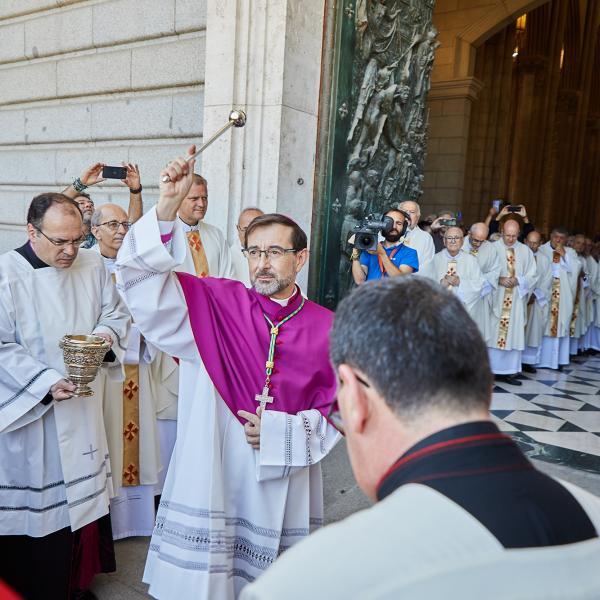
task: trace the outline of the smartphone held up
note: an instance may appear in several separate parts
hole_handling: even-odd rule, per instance
[[[102,177],[106,179],[117,179],[122,180],[127,177],[127,167],[111,166],[104,166],[102,170]]]

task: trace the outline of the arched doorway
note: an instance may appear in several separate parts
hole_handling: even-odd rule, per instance
[[[424,202],[426,209],[461,208],[467,221],[479,220],[485,215],[493,198],[505,197],[528,206],[537,225],[544,229],[558,219],[573,227],[591,231],[600,225],[596,206],[598,198],[598,118],[600,111],[598,46],[599,4],[588,0],[555,0],[544,2],[500,2],[492,9],[477,13],[479,1],[473,0],[471,10],[443,12],[450,5],[442,0],[437,4],[434,19],[441,27],[440,37],[448,52],[437,57],[430,100],[431,128],[430,154],[426,169]],[[463,18],[472,18],[460,31],[448,28],[460,23],[459,14]]]

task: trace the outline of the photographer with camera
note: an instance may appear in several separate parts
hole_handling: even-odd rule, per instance
[[[350,239],[355,247],[351,255],[352,265],[352,273],[354,280],[357,285],[366,281],[409,274],[418,271],[419,267],[418,255],[415,250],[404,245],[401,241],[405,235],[410,219],[409,215],[400,209],[392,209],[385,213],[383,223],[370,223],[368,219],[366,226],[358,228],[356,232]],[[366,250],[361,249],[367,245],[361,242],[368,242],[373,239],[372,247]],[[378,242],[377,237],[380,231],[384,238],[384,242]],[[387,221],[389,225],[385,225],[385,217],[389,217]],[[369,229],[369,225],[375,226]]]

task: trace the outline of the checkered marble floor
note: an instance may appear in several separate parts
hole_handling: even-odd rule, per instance
[[[600,356],[575,358],[562,372],[539,368],[537,374],[527,374],[520,387],[498,382],[494,389],[491,411],[494,419],[502,430],[512,435],[529,457],[548,461],[600,474]]]

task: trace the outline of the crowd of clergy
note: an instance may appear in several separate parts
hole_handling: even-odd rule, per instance
[[[335,378],[326,354],[330,314],[308,300],[295,285],[295,277],[306,261],[306,241],[285,219],[264,221],[264,231],[280,225],[294,230],[293,242],[261,243],[248,254],[248,231],[264,216],[260,208],[246,207],[237,220],[237,237],[228,243],[222,231],[204,221],[208,204],[208,182],[175,160],[166,172],[172,183],[161,183],[161,205],[143,214],[141,175],[136,164],[126,164],[129,209],[113,204],[96,205],[87,188],[102,182],[102,163],[94,164],[60,194],[43,194],[34,199],[28,213],[28,241],[0,258],[0,495],[0,542],[4,565],[0,575],[26,598],[93,598],[89,586],[96,573],[115,570],[113,540],[134,536],[152,536],[144,578],[155,598],[236,598],[280,553],[323,523],[321,462],[340,437],[325,416],[335,393]],[[575,354],[600,351],[600,271],[597,248],[589,238],[555,226],[546,241],[521,212],[499,211],[465,230],[447,213],[423,222],[417,202],[404,202],[388,212],[396,224],[373,253],[352,252],[352,271],[356,283],[395,276],[427,277],[456,295],[477,325],[487,347],[493,374],[511,384],[520,386],[519,373],[540,368],[561,369]],[[62,402],[72,396],[74,385],[65,378],[62,354],[55,342],[65,334],[86,332],[104,337],[112,346],[93,385],[96,401]],[[279,392],[270,382],[285,363],[274,366],[279,332],[302,326],[303,318],[313,324],[311,336],[296,332],[295,349],[284,359],[295,364],[298,381],[280,383],[315,392],[311,398],[293,400],[286,411],[264,410]],[[271,326],[266,383],[255,415],[252,390],[240,376],[223,371],[223,363],[243,361],[265,319]],[[250,296],[273,276],[270,271],[255,270],[251,281],[248,262],[287,260],[294,260],[287,298],[266,288]],[[302,373],[302,356],[308,347],[323,369]],[[245,321],[250,341],[235,348],[237,318]],[[269,516],[253,522],[252,515],[268,507]],[[24,557],[37,563],[35,578]],[[261,452],[256,463],[246,444]],[[234,397],[247,391],[250,405]],[[315,334],[315,323],[322,323],[322,332]],[[225,279],[239,284],[212,284]],[[214,346],[216,359],[205,353]]]
[[[415,273],[439,283],[458,297],[478,326],[487,346],[491,368],[498,381],[517,386],[521,385],[523,371],[533,373],[539,368],[561,370],[574,356],[600,352],[600,243],[582,233],[572,233],[559,224],[546,234],[536,230],[529,220],[524,206],[507,204],[501,209],[492,208],[484,221],[465,226],[451,212],[428,216],[422,221],[418,204],[407,200],[388,213],[397,223],[391,233],[385,234],[377,252],[383,268],[369,266],[369,252],[352,254],[353,268],[360,263],[367,281],[374,270],[376,278]],[[364,279],[355,276],[356,284]],[[402,227],[406,233],[400,238]]]

